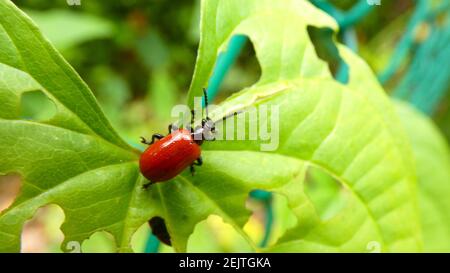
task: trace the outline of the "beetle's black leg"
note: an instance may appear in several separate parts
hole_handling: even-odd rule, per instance
[[[149,143],[152,144],[156,141],[154,140],[157,139],[159,140],[163,138],[164,136],[160,134],[153,134],[152,137],[152,141]]]
[[[141,139],[141,143],[145,144],[150,145],[150,141],[149,143],[144,137],[140,137]]]
[[[195,163],[194,161],[194,165],[200,166],[204,163],[203,162],[201,155],[196,161]]]
[[[153,144],[155,141],[155,139],[158,139],[159,140],[163,138],[164,136],[160,134],[153,134],[152,136],[152,140],[153,141],[149,142],[143,137],[141,137],[141,143],[149,145]]]
[[[195,170],[194,165],[199,166],[201,166],[203,163],[201,155],[190,167],[190,171],[193,177],[195,173]]]
[[[171,124],[168,126],[169,134],[170,134],[174,131],[178,130],[180,128],[175,124]]]
[[[141,187],[145,190],[147,190],[149,186],[154,185],[152,184],[156,184],[153,182],[149,182],[145,184]]]

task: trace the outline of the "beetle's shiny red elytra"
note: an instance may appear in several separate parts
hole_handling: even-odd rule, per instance
[[[173,132],[152,144],[143,152],[140,158],[140,171],[147,179],[154,183],[170,180],[179,174],[185,169],[193,164],[200,156],[201,152],[201,148],[194,140],[190,131],[185,129],[180,129]]]

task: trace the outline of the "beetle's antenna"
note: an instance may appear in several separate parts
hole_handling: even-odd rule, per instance
[[[203,88],[203,92],[205,101],[205,105],[206,119],[209,120],[208,107],[208,102],[207,89],[205,88]]]
[[[236,116],[239,114],[243,113],[245,111],[241,110],[237,110],[239,111],[235,111],[231,113],[216,121],[213,123],[217,123],[223,121],[224,121],[229,118]]]

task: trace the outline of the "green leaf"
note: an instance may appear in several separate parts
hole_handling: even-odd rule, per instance
[[[65,213],[65,221],[62,227],[66,242],[83,240],[95,231],[106,230],[114,235],[119,251],[130,251],[129,241],[134,232],[145,222],[155,216],[163,217],[176,251],[185,251],[188,238],[198,223],[214,213],[230,224],[256,249],[255,245],[241,229],[250,215],[244,204],[252,189],[265,189],[284,195],[297,220],[296,225],[266,251],[367,251],[367,245],[373,241],[378,242],[382,251],[416,251],[421,249],[421,238],[416,197],[414,164],[409,144],[391,103],[364,62],[344,47],[339,46],[340,54],[350,67],[350,82],[345,86],[333,80],[326,63],[318,58],[306,30],[308,25],[336,29],[336,23],[331,18],[305,1],[295,0],[209,0],[202,2],[201,19],[201,39],[196,67],[189,94],[189,104],[206,83],[218,54],[222,51],[233,34],[246,34],[253,43],[262,69],[262,77],[258,83],[236,94],[223,103],[224,108],[279,105],[279,148],[272,152],[261,152],[262,140],[230,141],[217,141],[204,144],[204,164],[193,177],[186,171],[171,181],[154,185],[147,190],[142,189],[144,179],[139,175],[135,153],[118,137],[104,117],[89,89],[45,39],[29,19],[8,1],[0,1],[0,102],[10,110],[0,109],[0,173],[17,172],[23,176],[22,192],[14,204],[0,215],[0,251],[18,251],[21,225],[41,206],[51,203],[61,206]],[[340,182],[347,194],[346,206],[340,213],[326,221],[322,221],[302,188],[305,171],[311,165],[328,173]],[[23,121],[18,118],[17,111],[21,93],[37,89],[42,91],[56,104],[57,114],[47,122]],[[261,124],[267,122],[273,114],[258,117]]]
[[[0,214],[0,251],[18,251],[22,224],[40,207],[50,203],[59,205],[65,211],[65,221],[62,227],[65,238],[63,245],[71,241],[82,241],[96,231],[105,230],[114,235],[119,251],[130,251],[129,242],[135,230],[152,217],[159,215],[165,218],[175,249],[184,251],[188,237],[198,222],[214,213],[233,223],[236,228],[244,224],[249,214],[244,205],[249,191],[255,188],[269,189],[282,188],[296,176],[302,177],[302,164],[294,160],[286,161],[276,155],[266,155],[266,159],[258,155],[258,161],[267,166],[256,181],[250,179],[252,170],[259,166],[252,153],[243,152],[242,157],[246,159],[237,164],[231,160],[222,160],[238,154],[225,152],[203,153],[208,160],[193,182],[186,172],[173,181],[160,185],[156,185],[147,191],[142,189],[143,179],[139,174],[134,152],[124,144],[106,121],[92,94],[81,80],[39,32],[32,22],[9,2],[1,2],[0,7],[1,22],[0,81],[0,98],[3,106],[0,111],[0,136],[2,140],[0,147],[0,173],[19,172],[23,178],[21,194],[10,208]],[[53,101],[57,109],[56,116],[45,122],[19,120],[20,97],[26,91],[40,90]],[[241,166],[249,168],[249,174],[242,173]]]
[[[431,120],[422,114],[403,103],[396,103],[397,110],[411,141],[414,153],[417,168],[418,186],[419,191],[418,195],[419,199],[424,246],[424,251],[429,252],[450,252],[450,199],[447,197],[450,196],[450,159],[449,148],[445,139]]]
[[[318,217],[310,201],[302,194],[290,202],[302,202],[301,207],[293,207],[299,223],[267,251],[367,251],[371,241],[378,242],[382,251],[416,251],[422,248],[415,187],[415,172],[410,147],[392,105],[368,67],[363,61],[343,46],[337,46],[341,56],[350,67],[350,80],[346,86],[333,80],[326,63],[318,58],[306,30],[307,26],[336,28],[335,22],[328,16],[313,7],[306,1],[245,1],[222,1],[203,1],[199,54],[189,95],[189,103],[192,104],[194,96],[201,96],[201,87],[205,87],[218,53],[223,52],[231,36],[239,34],[247,35],[253,44],[262,69],[262,76],[258,83],[236,94],[221,104],[226,109],[279,105],[280,135],[279,149],[269,154],[276,153],[319,168],[336,178],[347,192],[346,208],[332,219],[324,221]],[[217,141],[203,145],[209,151],[250,151],[263,155],[268,153],[259,152],[261,141]]]
[[[0,251],[18,251],[21,231],[23,223],[32,216],[39,207],[51,203],[58,204],[65,212],[66,219],[62,228],[65,234],[65,241],[84,239],[97,230],[106,229],[120,239],[123,229],[128,207],[122,204],[129,203],[133,187],[137,183],[139,175],[136,162],[137,155],[116,133],[105,118],[92,93],[77,74],[42,36],[36,27],[25,14],[21,12],[9,1],[1,1],[0,6],[0,115],[0,174],[15,172],[22,176],[21,193],[10,208],[0,214]],[[21,97],[25,92],[40,90],[55,104],[56,114],[46,121],[20,120]]]

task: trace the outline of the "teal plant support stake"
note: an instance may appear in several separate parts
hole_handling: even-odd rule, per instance
[[[416,9],[411,19],[408,24],[406,32],[395,49],[392,60],[387,67],[378,77],[381,83],[387,82],[398,69],[406,56],[410,51],[414,41],[414,33],[416,28],[418,24],[427,19],[432,19],[440,13],[443,12],[448,12],[450,5],[450,0],[443,0],[440,6],[432,10],[430,6],[429,8],[430,1],[424,0],[416,0]]]
[[[207,89],[208,97],[211,101],[217,96],[220,87],[227,73],[239,55],[241,51],[247,40],[247,37],[244,35],[236,35],[231,38],[226,51],[221,53],[218,57],[216,63],[213,73],[208,83]],[[206,104],[203,97],[202,103],[203,107]]]
[[[344,15],[343,12],[337,9],[331,4],[329,3],[325,0],[311,0],[312,4],[324,11],[333,17],[338,23],[340,26],[340,21],[341,23],[344,19]]]
[[[369,5],[366,1],[361,0],[356,4],[348,11],[344,12],[336,8],[331,4],[324,0],[312,0],[311,2],[317,7],[328,13],[330,15],[336,20],[341,30],[343,30],[356,24],[363,18],[373,9],[373,5]]]
[[[151,233],[150,233],[148,238],[146,242],[145,249],[145,253],[157,253],[159,249],[160,243],[160,242],[156,236]]]
[[[261,242],[260,243],[260,247],[266,247],[269,241],[272,229],[273,223],[273,208],[272,204],[273,196],[270,192],[262,190],[255,190],[251,192],[250,193],[250,197],[261,202],[263,204],[265,212],[265,229],[264,236]]]
[[[443,29],[435,29],[427,40],[421,44],[418,48],[414,58],[406,74],[396,88],[393,94],[394,97],[408,101],[421,111],[429,115],[433,114],[436,107],[448,89],[450,78],[450,72],[447,68],[447,63],[438,60],[448,60],[450,57],[450,23]],[[421,75],[420,81],[417,75]]]
[[[349,11],[345,12],[343,18],[339,21],[338,22],[341,29],[345,29],[349,27],[353,26],[359,22],[371,11],[374,6],[367,3],[367,1],[360,0],[359,2],[352,7]]]
[[[266,215],[265,222],[265,228],[264,235],[263,239],[260,244],[260,247],[266,247],[268,244],[270,237],[272,233],[273,219],[273,210],[272,197],[272,193],[268,192],[265,192],[271,197],[269,201],[264,202],[265,208],[265,217]]]
[[[450,21],[449,14],[450,0],[445,0],[437,7],[429,10],[423,17],[423,21],[429,25],[431,30],[429,35],[426,40],[417,45],[417,50],[415,50],[414,57],[405,74],[393,92],[393,96],[409,102],[424,113],[428,115],[432,115],[447,90],[450,83],[450,72],[447,67],[448,63],[441,61],[450,59]],[[436,16],[445,12],[445,21],[438,23],[436,21]],[[421,74],[421,78],[416,76]]]
[[[401,39],[394,51],[391,61],[387,67],[378,77],[381,83],[386,83],[393,75],[398,69],[405,58],[410,49],[413,44],[414,31],[419,23],[425,18],[427,10],[427,0],[416,0],[416,9],[411,19],[408,24],[407,29],[405,35]]]
[[[343,39],[345,44],[351,49],[356,52],[357,52],[358,48],[358,42],[357,44],[356,34],[353,28],[348,28],[343,31]],[[349,80],[349,68],[347,64],[341,59],[339,63],[339,66],[336,75],[336,80],[340,82],[346,84]]]
[[[339,82],[344,84],[348,82],[349,78],[349,71],[348,66],[345,62],[341,61],[339,63],[339,67],[336,74],[336,80]]]

